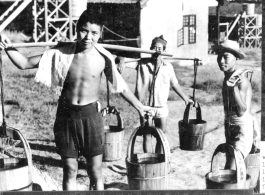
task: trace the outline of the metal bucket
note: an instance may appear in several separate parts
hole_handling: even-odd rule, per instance
[[[170,171],[170,152],[169,145],[164,134],[159,128],[146,126],[147,127],[140,127],[135,130],[131,136],[128,145],[126,162],[128,183],[129,187],[129,190],[167,190],[168,186]],[[142,153],[134,154],[134,148],[136,137],[146,135],[151,134],[156,138],[158,142],[160,142],[163,148],[164,152],[163,154],[155,153]]]
[[[32,186],[33,182],[32,177],[32,160],[31,151],[28,143],[19,130],[7,127],[7,136],[12,139],[19,140],[22,142],[26,156],[26,158],[4,158],[0,159],[0,191],[32,191]]]
[[[243,158],[242,154],[237,150],[228,144],[220,144],[216,149],[212,157],[211,170],[210,172],[206,174],[205,179],[206,177],[206,189],[249,189],[251,177],[246,173],[246,169]],[[220,157],[221,153],[234,153],[236,165],[236,170],[224,169],[219,169],[219,165]]]
[[[106,114],[103,115],[110,114],[116,115],[117,119],[117,126],[113,126],[109,125],[110,126],[105,126],[104,131],[105,129],[104,136],[104,146],[103,161],[114,161],[118,160],[122,158],[122,154],[124,134],[124,130],[123,121],[119,111],[114,107],[109,107],[102,110],[102,112]]]
[[[188,104],[185,110],[183,120],[179,121],[179,133],[180,149],[185,150],[193,151],[202,150],[203,148],[204,140],[204,136],[206,129],[207,125],[206,121],[202,120],[201,111],[201,109],[199,103],[196,109],[196,119],[189,119],[189,115],[191,104]]]

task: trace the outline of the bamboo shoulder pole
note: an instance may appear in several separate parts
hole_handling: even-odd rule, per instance
[[[131,47],[115,45],[107,44],[98,44],[100,45],[106,49],[114,50],[125,51],[132,52],[143,53],[154,54],[155,52],[156,51],[141,49],[142,48]],[[8,44],[7,47],[10,48],[14,48],[31,47],[42,47],[51,46],[55,46],[59,43],[60,44],[66,44],[70,42],[39,42],[35,43],[35,42],[33,43],[20,43]],[[173,56],[173,55],[168,53],[162,52],[161,55],[164,56]]]

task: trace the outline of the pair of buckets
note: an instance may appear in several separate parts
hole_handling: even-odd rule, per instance
[[[250,187],[251,177],[247,172],[245,163],[242,155],[240,151],[236,149],[234,149],[231,145],[227,144],[220,144],[216,149],[212,157],[211,167],[211,171],[205,175],[206,181],[206,188],[209,189],[249,189]],[[229,169],[220,169],[219,164],[220,166],[220,161],[222,153],[228,154],[233,154],[233,155],[235,159],[235,164],[236,168],[235,170]]]
[[[110,115],[116,115],[117,122],[117,126],[111,125],[105,125],[104,128],[104,144],[103,161],[114,161],[118,160],[122,158],[122,152],[124,133],[124,127],[122,118],[119,111],[113,106],[108,106],[102,110],[103,116]]]
[[[149,125],[145,125],[135,129],[131,136],[129,140],[127,151],[126,165],[127,169],[127,176],[128,180],[129,190],[164,190],[168,189],[169,178],[170,174],[170,150],[168,142],[164,134],[161,129]],[[145,136],[146,135],[151,135],[155,137],[157,142],[161,143],[163,150],[163,154],[157,153],[135,153],[135,145],[137,137]],[[136,142],[141,144],[141,142]]]
[[[202,119],[201,108],[199,103],[197,103],[196,112],[196,119],[190,119],[190,112],[192,104],[189,103],[186,107],[185,111],[184,112],[183,120],[179,121],[179,133],[180,149],[183,150],[195,151],[203,149],[205,132],[206,132],[207,122],[203,120]]]
[[[32,179],[32,159],[31,150],[29,145],[27,141],[23,136],[19,130],[8,127],[7,127],[6,131],[7,137],[1,137],[1,144],[0,144],[3,148],[9,146],[4,146],[4,145],[12,143],[13,141],[20,140],[23,145],[24,150],[26,158],[17,158],[9,154],[5,155],[10,157],[8,158],[1,158],[0,161],[0,191],[32,191],[33,180]]]

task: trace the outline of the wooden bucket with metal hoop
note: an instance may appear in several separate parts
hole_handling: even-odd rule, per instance
[[[151,126],[146,125],[137,128],[132,134],[129,140],[127,151],[126,165],[127,169],[127,176],[128,180],[129,190],[164,190],[168,189],[168,185],[170,173],[170,150],[169,145],[165,136],[161,129]],[[149,135],[148,134],[152,135],[156,138],[157,142],[160,142],[163,148],[164,154],[154,153],[134,153],[134,148],[136,141],[137,136]]]
[[[124,130],[123,121],[121,116],[120,113],[117,108],[112,106],[107,106],[109,107],[102,109],[103,116],[106,116],[107,114],[112,115],[116,115],[117,122],[117,126],[111,125],[105,125],[104,130],[104,146],[103,161],[114,161],[118,160],[122,158],[123,141],[124,135]]]
[[[33,182],[32,177],[32,158],[30,146],[19,130],[13,128],[7,127],[4,134],[8,136],[1,136],[0,141],[0,150],[1,148],[0,156],[3,156],[0,159],[0,191],[32,191],[32,186]],[[19,147],[23,147],[25,155],[22,157],[15,157],[18,155],[14,155],[14,147],[19,143]]]
[[[231,145],[227,144],[220,144],[216,149],[212,157],[211,170],[210,172],[206,174],[205,179],[206,177],[206,188],[209,189],[249,189],[250,181],[251,177],[246,172],[246,167],[244,163],[243,157],[240,151],[234,149]],[[219,169],[220,159],[222,153],[228,153],[233,154],[235,158],[236,170],[226,169]]]

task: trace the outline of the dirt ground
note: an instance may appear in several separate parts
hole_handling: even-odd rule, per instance
[[[168,130],[166,134],[170,147],[171,155],[171,171],[168,190],[191,190],[206,189],[205,176],[210,170],[212,154],[218,145],[225,142],[223,120],[223,106],[202,107],[202,119],[207,122],[206,135],[205,133],[203,150],[197,151],[187,151],[179,149],[179,141],[178,122],[183,119],[183,115],[185,107],[183,101],[169,101],[168,104],[169,109]],[[129,132],[125,132],[125,136],[123,143],[122,159],[112,162],[103,162],[103,168],[104,182],[106,190],[128,190],[128,185],[125,160],[127,153],[127,147],[129,138],[133,130]],[[50,165],[58,175],[57,180],[54,176],[50,177],[39,165],[35,171],[43,180],[36,180],[36,183],[38,183],[42,186],[43,190],[61,190],[61,182],[59,178],[61,178],[62,170],[59,161],[59,156],[49,150],[46,150],[46,156],[52,156],[54,163]],[[80,168],[78,172],[78,190],[88,190],[89,182],[85,168],[84,162],[79,162]],[[256,105],[253,105],[252,113],[258,120],[260,125],[260,106]],[[205,96],[205,98],[211,98],[209,95],[202,91],[197,91],[197,96]],[[135,142],[135,148],[138,149],[142,147],[140,142]],[[34,148],[32,148],[33,152],[33,160],[45,161],[45,159],[38,159],[34,158]],[[191,89],[184,89],[185,93],[191,94],[192,93]],[[195,109],[191,113],[190,118],[194,118]],[[47,145],[54,149],[54,144]],[[32,141],[30,145],[35,145]],[[57,164],[59,166],[53,166]]]

